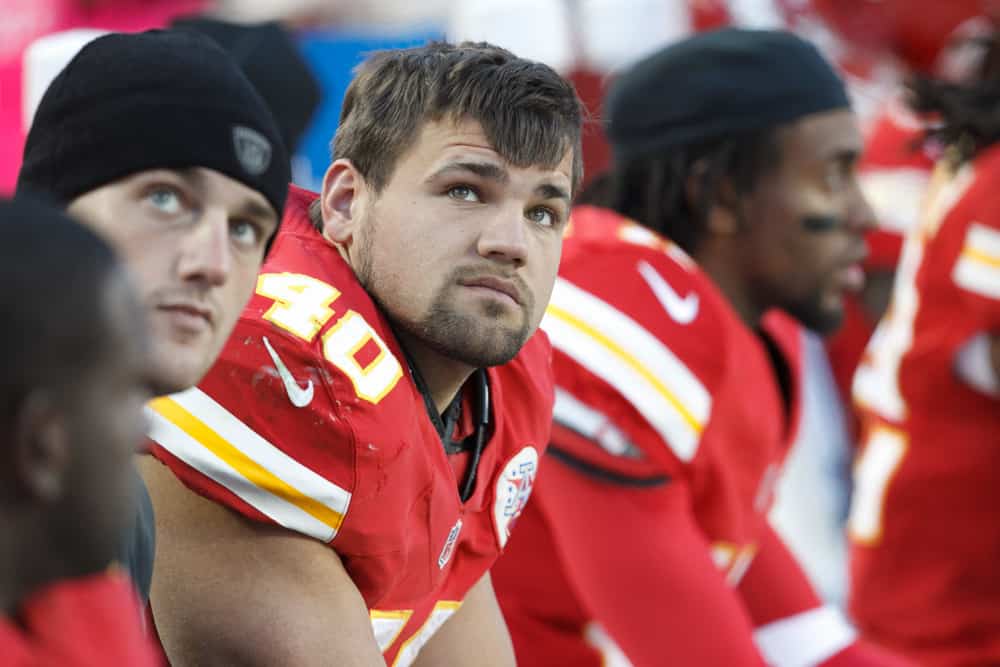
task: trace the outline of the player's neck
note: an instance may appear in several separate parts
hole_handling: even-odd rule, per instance
[[[764,313],[765,308],[761,307],[752,296],[751,290],[748,282],[739,270],[739,258],[722,252],[702,252],[695,253],[694,258],[721,291],[740,318],[750,329],[756,330]]]
[[[15,615],[22,602],[34,591],[59,578],[56,572],[61,568],[42,554],[51,553],[51,546],[46,547],[34,540],[24,524],[20,522],[11,522],[0,520],[0,528],[7,537],[17,535],[17,540],[5,540],[6,546],[0,553],[0,613],[9,616]]]
[[[443,414],[475,369],[468,365],[444,356],[412,337],[404,334],[397,334],[405,348],[411,362],[422,377],[429,395],[439,415]]]

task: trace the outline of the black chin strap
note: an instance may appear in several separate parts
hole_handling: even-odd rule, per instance
[[[479,461],[488,436],[490,420],[490,392],[487,372],[482,368],[475,370],[473,383],[477,394],[474,404],[476,412],[475,430],[472,434],[458,441],[451,439],[461,415],[463,391],[459,391],[445,410],[443,414],[439,414],[426,382],[404,348],[403,348],[412,377],[423,399],[428,416],[435,427],[447,455],[469,451],[471,455],[464,477],[459,486],[459,492],[462,502],[468,501],[474,491]]]
[[[471,497],[474,490],[480,458],[487,439],[490,422],[490,392],[487,372],[481,368],[476,370],[476,385],[478,392],[476,405],[477,409],[476,421],[474,433],[463,439],[463,449],[467,449],[471,444],[471,455],[460,491],[460,496],[463,503]]]

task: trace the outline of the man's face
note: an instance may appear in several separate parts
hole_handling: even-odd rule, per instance
[[[862,140],[854,115],[848,111],[832,111],[807,116],[779,132],[780,164],[773,173],[762,176],[757,188],[746,200],[748,223],[743,225],[744,273],[750,281],[758,302],[782,308],[813,330],[826,333],[838,328],[843,316],[843,292],[861,290],[864,280],[861,265],[867,251],[862,235],[873,223],[873,215],[856,180],[856,163],[862,149]]]
[[[123,533],[134,517],[135,478],[131,460],[144,441],[146,422],[143,412],[144,406],[151,397],[150,379],[151,363],[149,337],[135,291],[121,271],[108,275],[103,291],[102,312],[94,314],[103,321],[102,331],[106,332],[102,350],[95,351],[88,369],[67,382],[62,400],[70,461],[64,471],[64,491],[53,511],[53,540],[60,544],[59,553],[74,554],[76,571],[91,572],[105,568],[115,556]]]
[[[561,253],[563,228],[568,217],[571,189],[572,149],[554,168],[532,167],[523,168],[510,165],[493,149],[477,122],[426,122],[412,147],[398,160],[391,178],[382,191],[365,202],[348,256],[362,284],[390,317],[403,340],[417,343],[449,359],[474,367],[502,364],[512,359],[539,324],[552,291]]]
[[[216,171],[203,168],[144,171],[86,193],[72,202],[68,210],[110,240],[136,278],[152,336],[157,391],[164,394],[185,389],[197,383],[215,360],[253,290],[267,241],[278,225],[277,216],[262,194]]]

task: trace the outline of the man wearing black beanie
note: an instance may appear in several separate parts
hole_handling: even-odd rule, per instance
[[[148,381],[157,395],[189,388],[203,376],[217,356],[254,288],[257,274],[281,218],[290,177],[288,156],[275,121],[251,84],[223,50],[207,37],[183,31],[151,31],[139,34],[110,34],[89,42],[53,81],[40,103],[27,139],[17,191],[34,191],[59,201],[69,212],[108,239],[125,260],[137,280],[153,338],[154,369]],[[123,543],[122,558],[144,598],[148,595],[152,567],[154,531],[148,494],[136,476],[141,509],[133,531]]]
[[[863,143],[843,84],[813,46],[788,33],[729,29],[703,34],[662,49],[620,75],[605,102],[615,166],[584,198],[594,205],[575,208],[557,283],[543,326],[554,346],[557,396],[550,456],[518,528],[522,532],[492,572],[521,665],[697,665],[701,667],[760,665],[889,665],[902,663],[856,641],[854,631],[836,609],[824,607],[767,521],[774,481],[795,434],[801,399],[799,326],[777,308],[816,331],[828,331],[840,321],[843,290],[858,288],[870,211],[855,181],[855,164]]]

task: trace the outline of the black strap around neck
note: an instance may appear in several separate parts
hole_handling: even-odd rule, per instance
[[[458,392],[442,415],[438,411],[425,380],[405,349],[402,348],[415,384],[423,399],[428,416],[435,427],[446,453],[450,455],[470,450],[471,456],[464,478],[460,484],[459,491],[461,499],[464,503],[474,491],[478,465],[484,447],[488,438],[490,423],[490,397],[488,375],[485,369],[476,369],[473,382],[477,390],[475,405],[476,411],[474,433],[458,441],[452,439],[457,424],[460,418],[463,393],[468,383]]]

